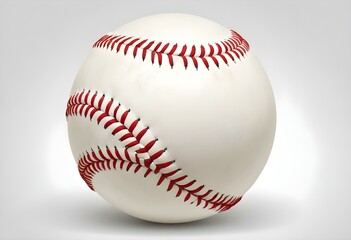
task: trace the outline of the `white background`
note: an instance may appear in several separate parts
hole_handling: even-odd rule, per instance
[[[0,179],[0,239],[206,239],[351,239],[351,203],[351,160],[350,156],[351,88],[351,12],[351,1],[178,1],[67,1],[21,1],[16,0],[0,2],[0,134],[1,138]],[[96,194],[90,191],[81,180],[70,152],[66,130],[65,107],[71,86],[80,65],[88,54],[92,45],[99,37],[123,24],[140,17],[163,12],[178,12],[194,14],[211,19],[242,34],[250,43],[251,49],[260,59],[270,78],[276,96],[278,121],[276,139],[270,159],[258,181],[234,209],[206,220],[186,224],[164,225],[145,222],[130,217],[113,208]]]

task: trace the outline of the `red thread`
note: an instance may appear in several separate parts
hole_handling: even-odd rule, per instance
[[[91,119],[96,113],[97,116],[96,121],[99,125],[105,118],[104,128],[110,131],[114,135],[122,131],[123,135],[119,139],[125,148],[118,148],[115,146],[113,152],[107,145],[104,152],[100,147],[97,147],[97,151],[93,149],[84,153],[79,157],[78,168],[81,176],[90,188],[94,191],[93,180],[95,175],[102,171],[118,169],[129,171],[132,167],[134,174],[144,168],[144,177],[148,177],[152,173],[158,175],[158,180],[156,184],[158,186],[168,181],[167,191],[171,191],[174,187],[176,189],[175,197],[184,196],[183,202],[187,202],[192,199],[191,204],[196,203],[196,207],[203,203],[203,208],[211,209],[220,212],[228,210],[240,201],[241,197],[237,197],[221,194],[219,192],[212,194],[212,189],[205,189],[205,185],[200,185],[196,186],[196,180],[190,178],[182,172],[182,169],[175,167],[175,160],[166,160],[164,156],[166,149],[160,149],[156,143],[159,139],[154,139],[142,144],[142,139],[150,131],[148,127],[140,128],[136,127],[142,123],[132,115],[128,115],[130,111],[119,104],[111,111],[114,105],[114,100],[96,92],[92,93],[84,90],[76,93],[69,98],[66,111],[66,117],[79,116],[87,118],[88,112]],[[131,123],[129,127],[124,125],[127,117]],[[148,158],[143,159],[137,154],[147,154]],[[117,111],[122,108],[123,114],[117,117]],[[134,146],[138,149],[129,150]],[[138,129],[142,129],[138,132],[132,133]],[[112,128],[116,123],[118,126]],[[152,154],[149,153],[152,148]]]
[[[133,51],[133,57],[135,58],[137,54],[137,50],[147,41],[146,39],[142,41],[136,45]]]
[[[199,56],[201,58],[203,58],[205,55],[205,49],[203,45],[200,46],[201,52]]]
[[[124,55],[126,55],[128,51],[128,48],[133,45],[133,44],[139,40],[139,38],[135,38],[137,39],[134,39],[127,44],[126,45],[124,51]]]
[[[191,51],[189,55],[189,57],[194,57],[195,55],[196,49],[195,45],[193,45]]]

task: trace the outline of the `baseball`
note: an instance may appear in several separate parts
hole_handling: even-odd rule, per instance
[[[80,175],[90,189],[96,192],[115,207],[132,216],[149,221],[168,223],[187,222],[205,218],[230,209],[239,202],[258,177],[267,162],[274,140],[276,120],[275,101],[270,83],[264,70],[255,55],[251,52],[249,43],[237,31],[228,29],[210,20],[188,14],[159,14],[138,19],[104,35],[94,43],[90,54],[81,67],[74,82],[67,105],[66,115],[70,144]]]

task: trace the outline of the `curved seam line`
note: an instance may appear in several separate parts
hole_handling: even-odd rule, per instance
[[[231,30],[232,35],[225,40],[207,44],[210,48],[210,52],[204,55],[200,54],[199,56],[190,54],[185,54],[190,47],[195,53],[199,51],[204,45],[197,46],[189,44],[188,48],[186,43],[182,46],[186,48],[185,53],[173,54],[179,46],[178,43],[172,43],[172,46],[168,41],[159,52],[158,50],[163,42],[153,40],[143,39],[139,37],[111,34],[107,34],[102,37],[96,42],[94,43],[93,48],[104,48],[112,50],[116,47],[116,52],[119,53],[123,45],[124,55],[126,55],[130,47],[134,48],[133,53],[134,59],[137,54],[134,54],[135,49],[137,50],[146,51],[151,53],[151,60],[153,64],[156,57],[155,55],[165,55],[169,57],[179,57],[193,60],[195,67],[198,68],[198,64],[195,59],[201,59],[208,70],[209,66],[207,60],[212,59],[215,65],[219,68],[219,64],[216,57],[220,57],[227,66],[228,64],[227,58],[232,52],[239,59],[249,52],[250,47],[247,41],[236,32]],[[214,45],[218,48],[216,54],[210,53],[214,50]],[[186,69],[188,64],[183,58],[183,63]],[[169,53],[164,51],[171,46],[172,48]],[[173,60],[168,59],[170,65],[173,67]],[[141,46],[146,44],[148,45],[152,43],[148,48]],[[232,61],[235,62],[234,56],[229,56]],[[162,57],[161,60],[159,58],[159,65],[162,66]],[[157,46],[152,50],[150,49],[152,45]],[[145,59],[144,52],[142,55],[143,60]],[[166,45],[167,47],[162,52],[162,50]],[[117,40],[118,42],[112,43]],[[138,46],[141,42],[142,44]]]
[[[188,176],[183,174],[175,179],[171,179],[171,177],[183,169],[176,167],[176,171],[172,175],[168,176],[171,172],[165,173],[162,171],[171,165],[176,166],[174,160],[162,163],[168,165],[168,166],[157,168],[161,163],[156,163],[156,168],[154,169],[150,168],[151,164],[155,162],[162,154],[160,151],[166,151],[164,150],[160,150],[158,155],[152,159],[152,156],[149,156],[149,159],[139,159],[135,164],[141,167],[145,167],[148,169],[145,177],[151,172],[161,175],[158,182],[157,186],[161,184],[165,178],[170,181],[167,191],[170,191],[175,184],[179,189],[176,197],[179,197],[184,190],[188,192],[184,199],[184,202],[188,201],[191,195],[197,199],[197,206],[201,204],[201,201],[205,201],[205,206],[202,208],[207,208],[210,202],[213,206],[208,209],[214,209],[217,211],[224,211],[229,209],[242,199],[241,197],[237,197],[221,194],[218,192],[209,200],[205,199],[213,190],[208,190],[205,194],[199,195],[195,193],[202,191],[204,185],[192,190],[188,189],[190,187],[197,181],[195,180],[189,181],[182,185],[177,183],[177,179],[182,178],[179,182],[187,178]],[[84,90],[77,92],[70,97],[67,106],[66,117],[73,116],[83,116],[86,118],[90,114],[90,120],[98,113],[97,123],[99,124],[106,117],[111,117],[116,121],[125,126],[128,132],[136,138],[128,128],[124,123],[121,123],[121,119],[117,119],[117,115],[111,116],[107,110],[101,108],[105,99],[105,95],[99,96],[97,98],[97,92],[90,98],[91,104],[88,101],[91,94],[90,91],[86,92]],[[90,176],[82,177],[93,191],[93,185],[89,183],[95,173],[93,172],[90,180]],[[101,154],[101,150],[98,146],[100,158],[107,158]],[[129,109],[123,112],[122,117],[127,113],[126,117],[130,111]],[[149,128],[143,128],[138,134],[144,130],[147,129],[145,132],[149,131]],[[139,142],[142,137],[138,140],[138,144],[141,144],[144,149],[146,147]],[[97,108],[93,105],[98,102]],[[80,170],[80,166],[81,161],[80,160],[78,166]],[[215,201],[214,200],[220,195],[220,198]],[[106,127],[106,122],[104,128],[107,129],[110,125]],[[140,119],[138,119],[136,126],[140,121]],[[138,158],[136,152],[134,157]],[[111,97],[110,102],[114,101]],[[92,149],[92,154],[95,154]],[[123,161],[123,159],[118,159],[118,156],[117,159]],[[83,96],[85,93],[84,99],[83,101]],[[122,105],[119,103],[118,107]],[[128,148],[125,147],[126,152]],[[147,151],[151,149],[153,145]],[[156,153],[152,154],[156,156]],[[152,139],[149,143],[153,141]],[[96,169],[97,172],[100,172]]]

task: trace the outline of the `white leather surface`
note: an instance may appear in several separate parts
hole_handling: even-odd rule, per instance
[[[265,73],[255,56],[250,53],[236,62],[230,62],[228,66],[221,62],[219,69],[212,61],[209,70],[203,67],[197,70],[193,67],[184,68],[180,58],[176,58],[173,70],[169,65],[152,64],[147,58],[144,62],[139,58],[134,59],[131,51],[126,55],[101,48],[94,48],[80,70],[73,85],[71,94],[84,89],[106,94],[106,96],[112,97],[131,110],[153,133],[184,172],[209,188],[227,195],[242,196],[256,180],[263,168],[269,156],[275,132],[275,105],[271,86]],[[195,207],[183,209],[184,203],[180,200],[172,202],[171,213],[158,209],[165,199],[175,194],[150,188],[148,193],[144,188],[139,194],[134,186],[142,186],[147,179],[131,176],[126,179],[124,175],[117,174],[105,174],[94,179],[95,190],[123,211],[130,212],[130,203],[136,209],[130,213],[144,219],[143,210],[135,207],[143,204],[143,196],[147,195],[150,200],[146,211],[151,211],[162,220],[166,216],[174,221],[179,221],[172,213],[183,213],[189,216],[189,220],[197,219],[199,210]],[[96,145],[105,146],[116,142],[103,127],[83,118],[68,119],[70,141],[75,158]],[[182,19],[183,15],[161,15],[147,18],[145,24],[142,19],[122,27],[122,32],[128,36],[140,35],[150,30],[152,37],[161,41],[167,29],[167,38],[177,40],[183,21],[177,22],[173,19]],[[191,45],[191,39],[206,42],[216,38],[211,35],[206,39],[201,31],[209,22],[185,14],[187,20],[186,29],[195,29],[192,34],[184,36],[182,40]],[[119,199],[123,191],[117,186],[109,192],[103,187],[108,181],[117,182],[126,182],[130,187],[130,192],[124,188],[125,202]],[[208,31],[223,37],[223,29],[211,21]],[[175,25],[175,32],[170,31]],[[148,21],[156,21],[156,25]],[[214,214],[209,210],[208,215]],[[179,218],[180,222],[185,218]]]

